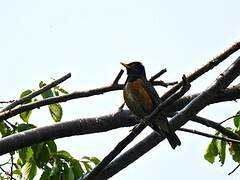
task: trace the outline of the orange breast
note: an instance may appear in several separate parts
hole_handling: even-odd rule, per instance
[[[133,111],[133,113],[140,114],[150,114],[153,110],[153,103],[151,98],[148,94],[144,87],[143,81],[140,79],[138,79],[132,82],[128,82],[125,88],[124,95],[124,96],[126,103],[131,111]],[[135,111],[145,111],[143,112],[137,112]],[[127,95],[126,93],[127,91]]]

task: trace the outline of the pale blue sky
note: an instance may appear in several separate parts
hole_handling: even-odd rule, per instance
[[[2,67],[0,74],[2,78],[1,85],[1,100],[13,99],[19,96],[20,92],[28,88],[37,88],[39,80],[50,82],[52,78],[58,78],[68,72],[72,72],[72,78],[63,84],[69,91],[82,90],[110,84],[121,67],[119,61],[128,62],[134,60],[142,61],[146,68],[149,77],[165,67],[169,70],[163,77],[165,81],[172,81],[179,80],[183,73],[188,74],[206,62],[234,42],[240,39],[239,9],[240,5],[239,1],[209,0],[195,1],[185,0],[181,1],[133,0],[112,1],[108,0],[98,1],[94,0],[84,1],[45,1],[0,1],[0,59]],[[237,165],[227,156],[227,163],[221,168],[219,164],[211,165],[203,159],[203,153],[209,139],[182,133],[178,133],[183,145],[173,151],[165,141],[117,175],[111,178],[115,180],[146,179],[187,179],[217,179],[222,180],[239,178],[240,172],[237,172],[231,176],[226,175]],[[57,141],[60,147],[73,153],[75,157],[81,157],[85,155],[95,155],[102,158],[123,138],[127,135],[130,129],[126,128],[121,130],[116,130],[106,133],[65,138]],[[64,112],[63,120],[68,121],[76,118],[97,116],[115,112],[122,102],[122,95],[120,91],[96,97],[71,101],[63,104]],[[239,108],[239,104],[231,102],[227,106],[217,105],[205,109],[201,114],[216,120],[221,120],[234,114]],[[216,77],[239,53],[238,53],[212,72],[209,77],[205,76],[192,85],[191,93],[198,92],[207,87]],[[50,117],[45,108],[33,112],[32,121],[42,126],[51,123]],[[151,131],[147,129],[135,142],[147,135]],[[164,88],[158,88],[160,95],[164,92]],[[202,126],[193,125],[193,127],[203,130]]]

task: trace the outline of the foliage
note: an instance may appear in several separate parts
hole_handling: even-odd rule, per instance
[[[204,157],[208,162],[213,163],[215,162],[215,158],[218,157],[221,164],[222,165],[224,165],[226,155],[226,151],[227,147],[229,152],[232,157],[233,161],[240,163],[240,144],[236,143],[231,143],[233,142],[226,143],[226,141],[221,140],[217,139],[213,139],[209,144],[205,152]],[[233,128],[227,127],[227,129],[232,131],[240,135],[240,111],[234,116],[233,121],[234,126],[235,124],[235,128]],[[214,135],[223,136],[221,133],[217,132]]]
[[[53,180],[66,179],[71,180],[79,178],[86,173],[90,171],[100,162],[98,158],[85,156],[79,160],[75,158],[68,152],[64,150],[58,150],[57,144],[52,140],[50,141],[44,142],[20,149],[14,152],[11,152],[11,156],[13,157],[13,176],[17,179],[34,179],[37,174],[41,174],[40,177],[41,180]],[[29,122],[31,117],[32,111],[28,111],[20,114],[20,118],[22,119],[23,123],[17,123],[14,125],[4,122],[0,122],[0,132],[2,137],[32,129],[37,127]],[[62,120],[63,110],[59,103],[48,105],[49,111],[54,122],[58,122]],[[48,90],[41,94],[42,99],[46,99],[63,94],[68,94],[68,92],[62,88],[58,86]],[[21,93],[20,98],[22,98],[34,92],[34,90],[27,89]],[[26,104],[30,103],[34,101],[38,101],[40,98],[35,98],[23,103]],[[4,179],[9,178],[6,174],[2,173],[0,175],[0,179]],[[39,84],[40,89],[46,85],[42,80]]]

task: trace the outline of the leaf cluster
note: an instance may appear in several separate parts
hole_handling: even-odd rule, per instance
[[[13,177],[17,177],[17,179],[34,179],[37,175],[41,173],[40,180],[53,180],[66,179],[71,180],[76,179],[82,177],[86,173],[90,172],[100,161],[97,157],[91,157],[85,156],[79,160],[75,158],[68,152],[64,150],[58,150],[57,145],[53,140],[49,140],[51,141],[44,142],[20,149],[14,152],[11,152],[11,156],[14,157],[13,164],[11,165],[13,169],[11,176]],[[30,123],[30,119],[32,112],[32,110],[20,113],[20,117],[23,122],[19,123],[12,124],[4,121],[0,122],[0,133],[3,138],[12,134],[19,133],[32,129],[37,127],[35,125]],[[24,102],[24,104],[28,104],[37,101],[41,99],[45,99],[61,95],[62,94],[68,94],[68,92],[64,89],[59,86],[56,86],[42,93],[41,96]],[[54,122],[60,122],[62,118],[63,114],[63,110],[60,104],[58,103],[48,105],[49,111]],[[27,89],[20,94],[20,99],[34,92],[34,90]],[[42,80],[39,84],[39,88],[46,86],[46,82],[45,84]],[[2,173],[0,175],[0,179],[6,178],[6,174]]]
[[[212,139],[210,143],[209,143],[204,155],[205,160],[206,160],[211,163],[214,163],[217,156],[219,158],[219,162],[220,162],[223,166],[226,158],[226,150],[228,146],[229,155],[230,154],[231,156],[233,161],[240,163],[240,144],[236,143],[228,142],[218,139]],[[232,130],[231,131],[240,135],[240,112],[239,110],[235,116],[234,115],[233,122],[235,127],[233,128],[227,127],[228,130]],[[218,132],[216,132],[215,135],[224,137],[224,135]]]

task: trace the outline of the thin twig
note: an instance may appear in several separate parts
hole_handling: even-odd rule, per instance
[[[240,140],[240,136],[237,134],[233,132],[222,126],[218,123],[214,121],[198,116],[194,116],[196,117],[192,117],[191,120],[195,122],[199,123],[208,127],[210,127],[220,132],[224,135],[232,139],[236,139]]]
[[[113,84],[118,84],[119,81],[121,77],[124,72],[125,71],[121,69],[117,76],[116,77],[113,82]]]
[[[16,100],[11,100],[7,101],[0,101],[0,104],[6,104],[4,103],[8,104],[6,103],[11,103],[15,101]]]
[[[165,69],[167,68],[163,69],[159,72],[150,78],[149,81],[150,82],[154,85],[159,85],[164,87],[173,86],[171,85],[176,85],[178,82],[177,81],[173,82],[169,82],[167,83],[161,80],[157,81],[155,80],[158,78],[163,74],[168,71]]]
[[[164,69],[163,69],[159,72],[150,78],[149,81],[152,82],[158,78],[163,74],[167,72],[166,68]]]
[[[13,179],[13,162],[14,164],[13,159],[13,154],[10,153],[11,158],[11,162],[10,175],[11,180]]]
[[[12,127],[12,129],[16,129],[17,127],[17,126],[11,123],[7,120],[5,120],[5,123]]]
[[[2,164],[0,164],[0,166],[3,166],[9,164],[10,160],[11,162],[11,157],[8,161]]]
[[[71,77],[71,73],[69,73],[60,78],[47,85],[36,91],[35,91],[28,95],[20,99],[15,101],[4,108],[0,111],[1,112],[2,112],[12,109],[17,106],[37,96],[44,92],[61,83],[67,79]]]
[[[240,143],[240,140],[233,139],[224,137],[222,137],[210,134],[195,130],[191,129],[184,128],[180,128],[177,130],[190,133],[194,134],[199,135],[210,138],[217,139],[228,142],[236,143]]]
[[[161,80],[159,81],[153,81],[152,83],[155,87],[157,85],[165,87],[176,85],[178,82],[177,81],[171,82],[165,82]]]
[[[240,164],[238,164],[232,171],[227,174],[230,175],[236,171],[240,166]]]
[[[123,104],[117,109],[122,110],[125,104],[125,102],[121,103]]]
[[[7,175],[9,174],[0,166],[0,169]]]
[[[21,113],[27,111],[44,106],[51,104],[69,101],[70,100],[79,98],[83,98],[92,96],[102,94],[109,92],[118,90],[122,90],[124,86],[124,84],[114,84],[109,86],[98,88],[85,91],[78,91],[65,95],[54,97],[49,98],[38,101],[25,104],[10,110],[6,110],[6,111],[0,113],[0,121],[2,121],[8,119]]]
[[[13,177],[11,177],[8,172],[6,172],[0,165],[0,169],[6,174],[4,175],[10,176],[10,178],[14,180],[17,180]]]
[[[239,113],[239,115],[235,115],[228,118],[219,123],[220,124],[222,124],[229,120],[233,118],[239,117],[240,115]]]

